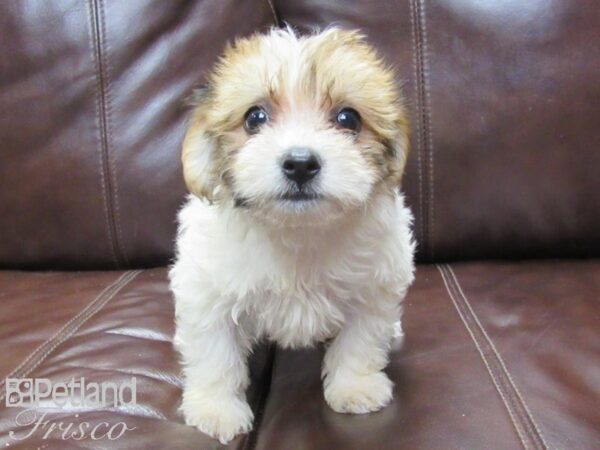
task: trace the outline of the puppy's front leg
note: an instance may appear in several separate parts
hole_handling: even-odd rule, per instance
[[[388,354],[392,338],[394,334],[394,324],[397,320],[399,314],[373,314],[361,312],[357,312],[343,328],[331,344],[326,353],[323,366],[324,388],[325,400],[335,412],[360,414],[379,410],[387,405],[391,401],[393,384],[383,370],[388,362]]]
[[[211,322],[198,320],[193,317],[187,317],[182,314],[178,318],[177,323],[176,344],[184,359],[184,374],[185,382],[181,410],[188,425],[195,426],[205,433],[226,443],[233,439],[237,434],[248,432],[252,428],[253,414],[245,398],[245,391],[249,383],[248,369],[246,363],[249,345],[237,328],[230,320],[213,318]]]

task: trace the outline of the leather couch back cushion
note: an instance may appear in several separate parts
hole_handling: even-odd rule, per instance
[[[403,186],[413,210],[421,260],[512,257],[591,256],[600,254],[600,30],[597,0],[505,1],[500,2],[468,0],[352,1],[272,1],[280,19],[302,29],[334,23],[364,30],[399,73],[413,121],[413,148]],[[183,100],[201,80],[228,38],[268,27],[274,23],[270,1],[107,0],[5,0],[0,4],[0,267],[101,268],[163,265],[172,255],[176,211],[185,194],[178,154],[188,112]]]

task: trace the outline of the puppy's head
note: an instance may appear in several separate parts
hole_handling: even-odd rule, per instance
[[[228,47],[209,78],[208,85],[200,94],[184,141],[182,158],[186,183],[191,192],[214,202],[227,203],[265,220],[284,225],[326,224],[352,210],[365,205],[379,187],[397,188],[401,177],[408,152],[408,129],[406,116],[393,74],[358,32],[329,29],[317,35],[298,37],[290,30],[274,30],[267,34],[238,40]]]

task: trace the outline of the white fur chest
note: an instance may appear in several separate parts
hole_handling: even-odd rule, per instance
[[[236,322],[250,330],[255,337],[264,336],[286,347],[305,347],[335,336],[345,322],[349,312],[367,303],[378,295],[377,264],[372,264],[374,260],[386,261],[382,254],[376,258],[374,254],[380,252],[379,248],[364,249],[353,245],[339,246],[333,239],[326,243],[322,237],[314,247],[306,249],[279,248],[271,242],[267,243],[259,236],[246,235],[245,245],[239,244],[237,256],[245,254],[242,258],[231,259],[226,264],[230,267],[236,267],[236,276],[223,282],[221,286],[230,286],[231,290],[227,293],[232,302],[232,316]],[[305,241],[306,237],[300,237],[299,242]]]
[[[335,297],[331,292],[312,290],[292,290],[285,292],[276,290],[264,289],[236,301],[231,312],[235,318],[239,312],[239,322],[246,328],[251,330],[256,337],[264,336],[271,340],[275,341],[284,347],[305,347],[334,336],[344,322],[345,314],[344,300]]]
[[[313,230],[299,230],[292,235],[285,236],[269,234],[269,230],[251,226],[234,213],[229,217],[220,215],[212,208],[196,200],[191,200],[181,213],[180,220],[184,227],[179,237],[179,261],[173,272],[174,281],[182,275],[193,277],[194,292],[203,292],[207,296],[192,300],[198,309],[205,309],[207,314],[219,310],[254,337],[264,336],[286,347],[308,346],[336,335],[352,312],[383,300],[382,296],[390,293],[400,298],[400,287],[407,285],[412,277],[412,244],[408,227],[411,215],[400,205],[388,204],[383,218],[373,213],[358,227],[348,222],[345,228],[339,228],[328,234],[315,234]]]

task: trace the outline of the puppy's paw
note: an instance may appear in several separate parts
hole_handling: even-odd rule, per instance
[[[393,384],[384,372],[380,371],[365,375],[349,372],[340,373],[330,377],[325,382],[324,393],[326,401],[333,410],[340,413],[345,413],[362,414],[377,411],[388,405],[392,398],[392,392]]]
[[[233,395],[227,396],[220,396],[204,397],[197,395],[185,395],[180,409],[187,425],[193,426],[208,435],[219,440],[223,445],[232,440],[236,435],[249,432],[252,428],[253,417],[253,413],[247,402]]]

